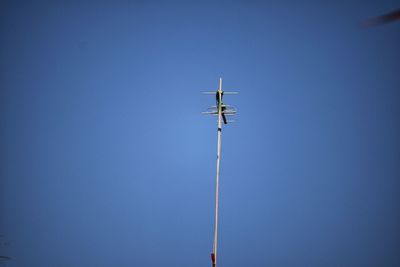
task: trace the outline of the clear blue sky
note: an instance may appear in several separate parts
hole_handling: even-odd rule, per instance
[[[0,254],[15,257],[8,266],[87,266],[196,267],[211,266],[210,256],[213,234],[216,144],[216,118],[204,117],[199,113],[214,102],[213,96],[203,96],[199,92],[217,89],[219,75],[224,78],[224,89],[241,92],[238,96],[225,97],[226,102],[239,108],[236,122],[223,128],[221,169],[219,267],[266,266],[291,267],[350,266],[400,266],[400,104],[400,22],[367,29],[359,27],[361,21],[400,8],[399,1],[242,1],[202,2],[88,1],[69,3],[65,1],[40,1],[18,2],[6,0],[0,4],[0,236]]]

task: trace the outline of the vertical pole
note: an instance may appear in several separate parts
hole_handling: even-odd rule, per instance
[[[222,130],[221,126],[222,126],[221,120],[222,114],[221,115],[222,109],[222,79],[221,77],[219,83],[218,104],[218,136],[217,155],[217,159],[216,180],[216,193],[215,218],[214,239],[213,247],[214,261],[214,267],[218,266],[217,265],[217,250],[218,230],[218,216],[219,194],[219,179],[220,167],[221,145],[221,134]]]

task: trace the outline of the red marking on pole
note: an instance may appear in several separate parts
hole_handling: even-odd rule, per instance
[[[215,254],[213,253],[211,253],[211,258],[213,266],[215,266]]]

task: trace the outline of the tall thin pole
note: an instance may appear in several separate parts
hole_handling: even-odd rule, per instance
[[[221,147],[222,121],[221,123],[222,111],[222,78],[220,78],[219,87],[218,100],[218,132],[217,130],[218,135],[217,156],[216,180],[216,187],[215,218],[214,237],[213,250],[214,258],[214,262],[213,267],[217,267],[217,251],[218,229],[218,215],[219,193],[219,181],[220,167]]]

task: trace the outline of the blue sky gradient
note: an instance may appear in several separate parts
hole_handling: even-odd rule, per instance
[[[225,96],[225,102],[239,108],[235,123],[224,127],[222,137],[219,250],[219,266],[309,266],[400,266],[400,138],[400,22],[372,28],[361,28],[360,23],[366,19],[400,8],[399,1],[293,1],[149,2],[139,1],[27,2],[3,1],[0,5],[0,231],[0,254],[14,257],[7,266],[188,266],[192,267],[211,266],[210,256],[213,233],[216,147],[216,119],[200,115],[216,99],[199,93],[218,89],[218,77],[223,76],[225,91],[240,91],[239,96]]]

